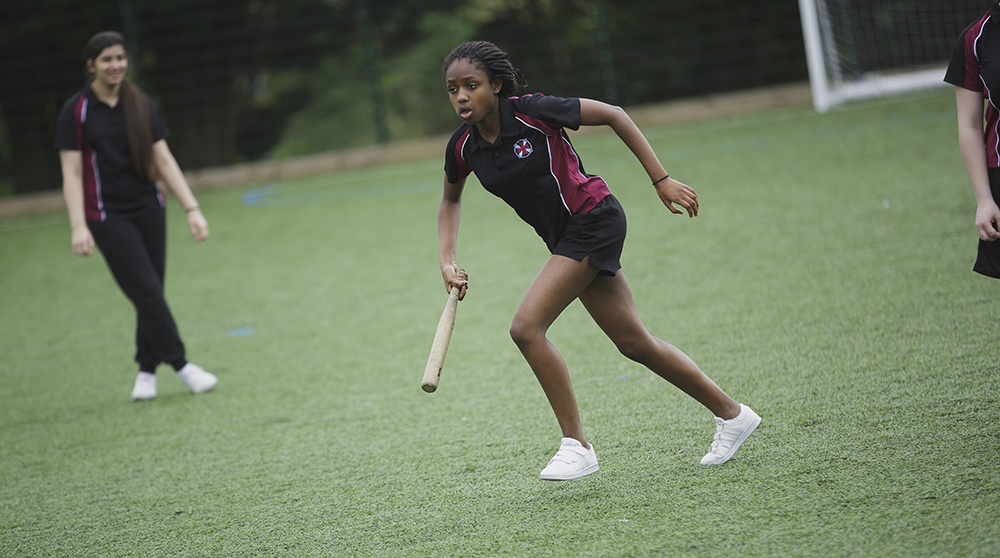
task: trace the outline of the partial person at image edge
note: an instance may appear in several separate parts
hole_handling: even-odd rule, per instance
[[[1000,174],[1000,113],[993,102],[991,91],[1000,91],[1000,1],[994,0],[986,13],[963,30],[953,52],[944,81],[955,86],[960,151],[977,203],[975,227],[979,237],[977,258],[972,270],[986,276],[1000,279]],[[984,112],[985,101],[989,101]]]

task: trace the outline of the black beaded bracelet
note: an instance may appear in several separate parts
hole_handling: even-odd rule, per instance
[[[660,182],[661,182],[669,178],[669,175],[666,175],[660,179],[653,182],[652,185],[654,185],[654,186]]]

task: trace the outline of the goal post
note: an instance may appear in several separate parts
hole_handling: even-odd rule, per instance
[[[985,13],[989,6],[989,0],[799,0],[804,43],[814,107],[819,113],[846,102],[893,95],[946,85],[942,80],[953,49],[962,30]]]

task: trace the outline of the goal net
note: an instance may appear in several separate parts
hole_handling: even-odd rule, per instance
[[[991,4],[990,0],[799,0],[800,10],[814,107],[820,112],[849,101],[892,95],[943,85],[943,77],[953,49],[962,30],[985,13]]]

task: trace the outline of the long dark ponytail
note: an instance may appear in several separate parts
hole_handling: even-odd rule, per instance
[[[153,130],[150,104],[143,92],[126,77],[122,80],[119,90],[119,98],[125,123],[130,157],[136,173],[140,178],[153,182],[159,177],[153,155]],[[96,61],[102,51],[111,46],[120,45],[124,48],[126,44],[123,34],[114,31],[106,31],[95,34],[84,47],[84,59]]]
[[[442,75],[446,74],[451,64],[458,60],[467,60],[485,72],[491,82],[496,79],[501,79],[503,84],[499,94],[504,97],[512,96],[526,86],[527,82],[521,71],[513,66],[506,53],[492,43],[485,41],[475,41],[464,43],[455,48],[445,59],[442,71]]]

